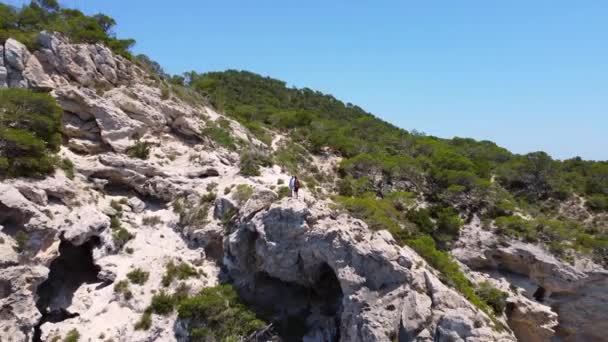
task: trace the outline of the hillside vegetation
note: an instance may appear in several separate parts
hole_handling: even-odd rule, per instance
[[[111,31],[116,23],[114,19],[103,14],[88,16],[75,9],[61,8],[57,0],[34,0],[28,5],[18,8],[0,3],[0,42],[4,42],[9,37],[20,41],[31,49],[36,47],[35,37],[39,32],[44,30],[58,32],[65,34],[75,43],[102,43],[123,56],[130,57],[129,48],[136,42],[132,39],[117,39]]]
[[[262,142],[270,146],[274,134],[280,133],[287,140],[275,150],[253,147],[231,135],[229,120],[219,120],[200,129],[201,136],[208,138],[227,150],[240,152],[240,175],[260,176],[260,168],[277,164],[292,173],[299,173],[307,187],[315,195],[330,193],[340,208],[365,221],[372,230],[388,230],[401,245],[409,245],[440,273],[443,281],[459,290],[467,299],[490,314],[500,314],[505,308],[503,294],[487,286],[477,286],[467,279],[449,253],[464,224],[478,217],[485,227],[505,237],[543,244],[558,257],[570,261],[577,252],[591,256],[598,262],[608,265],[608,161],[587,161],[577,158],[559,161],[540,151],[523,155],[514,154],[492,142],[463,138],[443,139],[401,129],[376,117],[357,106],[313,90],[287,87],[285,82],[244,71],[211,72],[202,74],[190,72],[180,76],[170,76],[157,64],[145,56],[132,57],[128,49],[135,41],[118,39],[110,32],[115,20],[102,14],[88,16],[76,10],[60,8],[55,0],[37,0],[19,9],[0,4],[0,43],[11,37],[26,43],[31,50],[36,49],[35,34],[42,30],[59,31],[75,42],[102,43],[154,73],[165,99],[178,89],[184,98],[207,98],[216,108],[240,122]],[[60,165],[70,177],[73,166],[69,160],[60,161],[54,156],[61,144],[61,110],[50,95],[23,90],[3,89],[0,94],[0,177],[38,176],[50,173]],[[314,164],[311,156],[322,154],[343,158],[335,173],[322,172]],[[179,314],[189,319],[206,310],[213,316],[216,312],[194,300],[183,307]],[[234,321],[252,320],[253,324],[237,334],[249,333],[261,324],[234,302]],[[142,143],[128,149],[127,154],[132,158],[149,159],[150,146]],[[134,238],[114,219],[115,240],[125,242]],[[574,207],[589,213],[586,218],[574,217],[564,211],[564,207]],[[195,329],[201,337],[209,335],[207,327],[222,323],[209,320]],[[187,215],[179,215],[183,224],[193,226],[195,221]],[[232,292],[218,293],[231,301],[236,297]],[[253,192],[244,185],[236,192]],[[221,336],[232,336],[233,331],[227,331]],[[289,190],[281,186],[283,194]]]
[[[563,161],[555,160],[542,151],[522,155],[514,154],[490,141],[477,141],[465,138],[444,139],[406,131],[379,119],[355,105],[344,103],[331,96],[307,88],[301,89],[287,87],[285,82],[244,71],[230,71],[200,74],[189,73],[187,78],[191,87],[208,96],[213,104],[248,127],[264,141],[269,130],[281,132],[313,154],[328,151],[343,156],[336,191],[342,196],[335,198],[354,214],[371,222],[372,227],[389,229],[402,242],[430,234],[441,249],[448,249],[451,241],[457,237],[462,221],[459,216],[469,219],[476,213],[488,224],[497,219],[498,232],[514,237],[547,243],[558,256],[570,249],[593,253],[603,262],[607,255],[608,239],[601,221],[576,222],[562,216],[559,209],[566,201],[582,197],[588,210],[596,214],[608,211],[608,162],[585,161],[578,157]],[[404,195],[423,199],[432,205],[426,209],[410,210],[403,202]],[[518,214],[531,216],[536,219],[517,225],[521,219]],[[302,154],[295,149],[293,154]]]

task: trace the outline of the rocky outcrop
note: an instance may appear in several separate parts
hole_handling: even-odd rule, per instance
[[[289,336],[294,324],[303,328],[297,337],[307,341],[515,341],[509,329],[501,330],[489,317],[439,280],[438,274],[411,249],[398,246],[387,231],[371,232],[363,222],[330,209],[331,201],[318,199],[303,188],[300,199],[279,199],[275,187],[290,178],[278,168],[262,168],[260,177],[244,177],[239,174],[239,154],[221,147],[200,134],[200,128],[224,119],[232,136],[262,149],[265,145],[251,136],[246,128],[216,112],[203,101],[187,101],[160,88],[164,86],[134,64],[99,44],[72,44],[61,35],[40,33],[37,51],[30,51],[22,44],[10,38],[0,48],[0,85],[49,91],[64,111],[63,125],[66,141],[58,156],[72,160],[76,176],[69,180],[61,169],[45,179],[10,179],[0,182],[0,330],[15,341],[52,340],[76,328],[84,340],[104,338],[119,341],[171,341],[188,339],[174,312],[165,316],[154,315],[150,330],[135,330],[135,325],[149,305],[153,294],[163,288],[171,294],[181,284],[192,293],[227,278],[239,288],[243,296],[276,324],[274,329]],[[522,294],[511,296],[507,320],[519,338],[560,336],[567,338],[600,338],[576,310],[589,310],[593,319],[603,319],[600,311],[606,285],[602,273],[569,269],[526,248],[514,245],[475,252],[476,248],[463,248],[462,262],[521,274],[528,280]],[[162,286],[166,263],[188,262],[201,276]],[[135,268],[150,274],[145,284],[130,284],[129,297],[114,289]],[[146,160],[125,153],[138,143],[150,148]],[[382,190],[416,188],[405,180],[395,180],[390,184],[378,184]],[[533,300],[536,287],[543,286],[545,305]],[[252,196],[237,195],[240,184],[251,186]],[[559,326],[553,323],[559,315]]]
[[[608,327],[603,323],[608,321],[608,294],[605,290],[608,285],[608,271],[590,261],[581,260],[571,265],[559,260],[539,246],[517,241],[498,241],[497,237],[489,231],[481,229],[478,221],[474,220],[464,231],[453,253],[462,262],[473,269],[491,276],[505,280],[512,287],[521,289],[521,293],[510,291],[508,318],[509,325],[520,340],[533,341],[546,341],[557,339],[569,341],[589,340],[600,341],[607,339],[597,331],[605,331]]]
[[[225,240],[225,263],[236,283],[241,285],[244,296],[251,297],[267,288],[307,288],[316,290],[316,299],[307,302],[294,295],[291,300],[269,301],[277,312],[289,310],[305,317],[308,331],[303,340],[317,341],[318,336],[327,336],[331,341],[339,337],[343,341],[388,341],[397,337],[400,341],[423,340],[514,340],[508,333],[496,331],[490,319],[458,294],[441,283],[420,257],[408,248],[398,247],[388,232],[370,232],[363,222],[342,215],[333,220],[326,204],[319,202],[310,208],[300,201],[285,199],[257,213],[249,220],[245,218]],[[338,300],[334,305],[326,306],[333,300]]]

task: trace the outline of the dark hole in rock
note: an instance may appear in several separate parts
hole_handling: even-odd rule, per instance
[[[541,302],[543,302],[545,295],[545,289],[541,286],[539,286],[537,290],[534,292],[533,297],[536,301]]]
[[[18,231],[22,229],[24,224],[29,220],[29,217],[25,217],[25,215],[18,211],[8,207],[1,203],[0,204],[0,223],[3,227],[2,231],[6,234],[10,236],[14,237]]]
[[[386,310],[391,311],[397,310],[396,309],[396,307],[395,306],[391,304],[392,305],[388,305],[386,308]]]
[[[224,255],[223,242],[221,239],[212,239],[209,241],[207,241],[207,243],[204,247],[205,255],[212,260],[213,260],[219,264],[221,264]]]
[[[302,341],[305,336],[311,340],[338,341],[340,337],[340,322],[343,294],[338,280],[334,272],[326,263],[320,267],[316,280],[309,286],[303,286],[298,284],[285,282],[262,273],[257,274],[254,285],[250,288],[239,289],[243,298],[255,311],[258,315],[268,322],[273,323],[274,330],[280,337],[282,341]]]
[[[33,342],[41,341],[41,325],[47,322],[60,322],[64,320],[78,316],[78,313],[72,313],[66,310],[71,305],[74,293],[81,285],[86,284],[96,283],[100,281],[97,276],[100,270],[98,266],[94,264],[92,253],[93,248],[99,245],[100,241],[98,237],[94,237],[78,247],[68,241],[62,240],[59,247],[59,256],[51,263],[49,275],[48,279],[39,286],[37,290],[38,299],[36,305],[43,316],[35,328]]]
[[[0,299],[5,298],[10,295],[12,287],[10,281],[8,280],[0,280]]]

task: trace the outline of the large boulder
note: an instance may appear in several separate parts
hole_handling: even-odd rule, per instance
[[[371,232],[364,223],[344,215],[331,219],[328,205],[320,201],[309,209],[304,202],[284,199],[254,214],[250,220],[240,215],[240,223],[225,241],[225,262],[231,275],[241,287],[244,296],[255,297],[255,293],[269,287],[283,292],[282,299],[270,300],[276,311],[290,310],[298,313],[298,307],[302,308],[301,316],[311,311],[307,318],[309,332],[317,336],[340,336],[340,341],[388,341],[397,337],[400,341],[423,340],[428,336],[440,336],[440,340],[515,341],[514,337],[507,332],[498,332],[492,329],[493,323],[486,315],[466,301],[461,295],[441,283],[422,259],[410,249],[399,247],[387,232]],[[309,302],[297,297],[298,288],[314,289],[317,297]],[[319,311],[334,318],[335,323],[328,326]]]
[[[4,58],[6,64],[0,72],[2,74],[5,69],[9,87],[28,88],[39,90],[51,90],[54,86],[53,82],[44,71],[42,66],[36,57],[29,52],[25,45],[11,38],[6,40],[4,47]],[[0,74],[0,84],[2,77]]]

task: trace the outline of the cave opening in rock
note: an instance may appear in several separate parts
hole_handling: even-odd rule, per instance
[[[305,336],[312,340],[333,341],[338,341],[340,337],[340,323],[343,294],[338,280],[333,270],[326,264],[321,264],[312,283],[308,286],[282,281],[265,273],[257,273],[253,288],[244,289],[242,295],[246,302],[251,305],[258,315],[268,322],[273,323],[273,329],[283,341],[302,341]]]
[[[21,213],[17,210],[8,207],[1,203],[0,204],[0,225],[3,227],[2,231],[6,234],[13,237],[20,231],[23,230],[24,223],[30,218],[26,217]]]
[[[535,300],[542,303],[545,297],[545,289],[541,286],[539,286],[535,292],[534,291],[533,297]]]
[[[71,305],[74,294],[81,285],[86,284],[96,283],[100,281],[97,276],[100,270],[99,266],[95,265],[92,254],[93,249],[101,243],[98,237],[93,237],[86,242],[79,246],[74,245],[68,241],[62,240],[59,247],[59,255],[51,264],[48,279],[41,284],[37,290],[37,300],[36,305],[42,316],[38,324],[35,328],[33,340],[35,342],[40,341],[41,334],[40,326],[47,322],[58,322],[78,316],[78,313],[69,312],[67,308]]]

